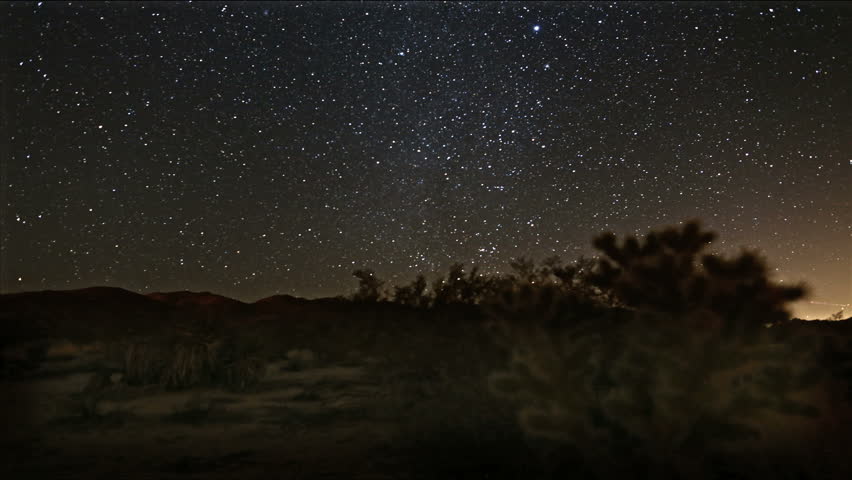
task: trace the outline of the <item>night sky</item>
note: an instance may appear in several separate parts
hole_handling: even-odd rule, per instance
[[[443,3],[30,3],[0,4],[2,45],[2,292],[110,285],[137,291],[207,290],[248,301],[279,293],[310,297],[351,293],[355,288],[354,268],[370,268],[393,283],[408,282],[417,273],[443,272],[452,261],[480,264],[488,273],[505,270],[510,257],[560,255],[567,260],[592,253],[591,237],[607,229],[621,235],[698,218],[721,235],[715,251],[734,254],[743,246],[760,249],[783,282],[805,281],[813,288],[812,301],[852,304],[852,97],[852,9],[849,4]],[[796,314],[825,317],[841,307],[802,303]]]

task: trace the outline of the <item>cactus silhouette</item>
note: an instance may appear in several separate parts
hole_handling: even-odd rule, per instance
[[[478,266],[473,266],[469,272],[465,272],[464,263],[454,263],[450,267],[446,278],[440,277],[433,281],[434,305],[467,304],[471,305],[480,303],[490,293],[490,285],[493,279],[480,274]]]
[[[614,296],[625,305],[645,311],[680,316],[691,316],[699,312],[714,314],[719,320],[737,322],[742,326],[760,326],[790,319],[785,305],[804,296],[805,291],[803,286],[782,286],[770,282],[765,261],[755,253],[746,251],[731,259],[701,253],[717,237],[713,232],[703,231],[699,221],[689,221],[680,229],[672,227],[648,234],[642,243],[635,236],[628,236],[620,246],[614,234],[606,233],[594,238],[593,245],[603,253],[592,281],[600,287],[611,290]]]
[[[430,300],[426,293],[427,283],[424,275],[420,274],[410,284],[403,286],[394,286],[393,300],[398,303],[405,305],[417,307],[425,307],[429,305]]]
[[[359,283],[358,289],[353,297],[354,300],[359,301],[373,302],[381,300],[383,296],[382,288],[385,283],[376,276],[374,271],[370,269],[358,269],[351,274],[358,279]]]
[[[786,304],[804,295],[803,287],[776,286],[767,277],[768,270],[759,256],[746,252],[729,260],[701,253],[716,235],[702,230],[696,221],[681,227],[652,232],[642,241],[632,236],[620,244],[612,233],[596,237],[594,244],[603,254],[590,280],[613,297],[613,304],[556,283],[516,285],[495,298],[488,308],[498,342],[512,352],[509,370],[493,374],[489,381],[494,392],[520,401],[519,422],[530,435],[552,439],[582,450],[584,461],[593,463],[604,477],[617,474],[608,469],[616,463],[623,465],[641,464],[664,476],[700,472],[706,455],[725,450],[733,444],[761,439],[770,415],[809,417],[820,414],[813,406],[794,400],[792,395],[811,387],[820,374],[814,348],[800,347],[765,325],[788,319]],[[551,274],[558,271],[558,263],[548,261]]]

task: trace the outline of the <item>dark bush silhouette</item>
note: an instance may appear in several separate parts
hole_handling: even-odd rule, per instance
[[[563,291],[592,298],[599,302],[610,304],[609,292],[591,283],[592,273],[596,263],[591,259],[581,258],[571,264],[563,264],[558,255],[544,259],[539,267],[533,260],[521,257],[510,262],[510,274],[482,274],[478,267],[474,266],[467,272],[463,263],[455,263],[451,265],[446,276],[439,276],[432,281],[431,292],[427,292],[427,281],[425,275],[419,274],[410,284],[393,287],[392,301],[405,305],[423,308],[453,305],[481,305],[503,292],[529,284],[552,285]],[[371,270],[358,270],[355,275],[361,280],[361,286],[353,298],[362,301],[379,301],[384,297],[379,293],[383,282],[377,281]]]
[[[474,266],[469,272],[465,273],[464,264],[460,263],[453,263],[450,268],[446,278],[440,277],[433,282],[434,300],[434,305],[467,304],[471,305],[478,303],[487,290],[488,284],[488,278],[480,274],[478,267]]]
[[[131,385],[144,385],[157,384],[169,389],[179,390],[199,386],[219,386],[234,391],[242,391],[258,383],[265,374],[267,361],[258,342],[246,336],[229,335],[225,337],[212,337],[193,332],[179,332],[175,334],[134,340],[120,346],[123,352],[120,368],[124,375],[124,381]]]
[[[357,301],[370,302],[375,302],[381,300],[384,296],[382,290],[385,282],[377,277],[372,269],[361,269],[353,271],[353,274],[359,281],[358,289],[352,298]]]
[[[535,282],[538,275],[535,268],[535,263],[532,259],[522,256],[514,259],[509,262],[509,265],[513,273],[509,274],[511,279],[517,281],[531,283]]]
[[[233,391],[245,391],[257,385],[265,375],[267,362],[259,341],[248,337],[238,337],[233,335],[224,339],[217,347],[214,359],[213,381],[226,389]]]
[[[702,230],[699,221],[690,221],[680,229],[672,227],[656,232],[650,232],[642,243],[634,236],[628,236],[620,246],[613,233],[605,233],[595,238],[593,243],[604,255],[592,280],[599,287],[610,290],[615,298],[627,306],[650,312],[680,316],[707,313],[715,315],[719,320],[737,322],[739,326],[760,326],[789,319],[786,304],[802,297],[805,292],[802,286],[786,287],[770,282],[765,261],[753,252],[743,252],[733,259],[725,259],[715,255],[702,255],[702,251],[717,237],[714,233]]]
[[[403,286],[394,286],[393,301],[405,305],[415,307],[426,307],[430,304],[431,300],[426,293],[427,285],[426,279],[424,275],[420,274],[410,284]]]
[[[556,260],[548,260],[539,273],[520,262],[517,275],[530,283],[515,284],[488,304],[497,340],[511,352],[510,370],[493,374],[490,383],[494,392],[520,401],[520,424],[531,435],[550,439],[583,452],[583,459],[603,477],[629,474],[631,468],[641,468],[655,476],[694,475],[705,471],[707,455],[723,452],[732,445],[761,438],[778,416],[812,417],[821,414],[814,406],[793,397],[812,387],[821,373],[814,349],[797,348],[765,325],[787,320],[786,305],[804,294],[802,287],[778,287],[769,280],[764,262],[749,252],[729,261],[700,253],[715,236],[692,221],[681,229],[671,228],[649,234],[643,241],[630,236],[620,245],[613,234],[599,235],[593,244],[605,254],[594,273],[586,277],[600,289],[573,288],[576,271],[562,269]],[[560,281],[540,281],[545,273]],[[628,470],[612,471],[616,464]]]

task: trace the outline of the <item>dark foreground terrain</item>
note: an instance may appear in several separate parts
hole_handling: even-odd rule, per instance
[[[417,309],[386,303],[358,303],[342,300],[305,300],[281,296],[246,304],[212,294],[184,292],[142,295],[114,288],[93,288],[73,291],[14,294],[0,297],[2,329],[2,462],[5,478],[588,478],[594,474],[585,462],[601,452],[562,448],[524,434],[517,421],[517,405],[490,393],[488,375],[507,366],[507,354],[496,347],[480,310],[467,306],[438,309]],[[852,349],[852,321],[838,322],[794,322],[782,327],[820,340],[831,377],[801,391],[798,405],[807,405],[803,415],[759,418],[760,435],[727,457],[702,462],[701,473],[708,478],[751,478],[770,474],[777,478],[852,478],[852,418],[849,407],[849,353]],[[660,470],[642,470],[613,458],[610,474],[626,478],[660,477]],[[228,363],[222,345],[236,345]],[[163,355],[180,366],[156,364]]]

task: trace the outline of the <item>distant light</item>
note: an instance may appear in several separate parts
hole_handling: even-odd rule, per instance
[[[541,28],[540,25],[534,25],[533,27],[533,31],[537,32],[540,31]]]

